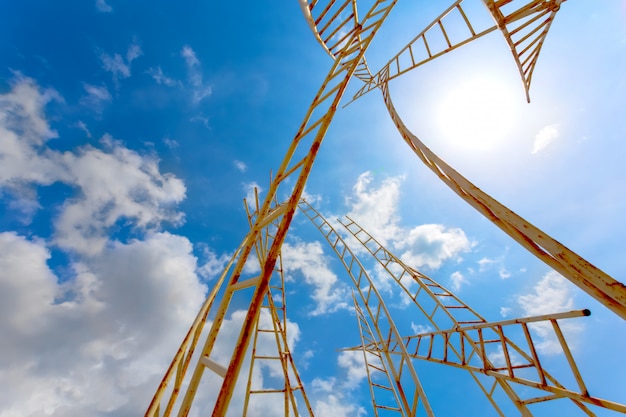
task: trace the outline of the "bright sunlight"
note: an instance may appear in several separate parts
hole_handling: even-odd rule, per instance
[[[525,103],[522,86],[511,86],[497,79],[484,76],[462,81],[452,86],[441,95],[441,99],[437,105],[436,110],[437,123],[442,129],[442,137],[449,146],[466,151],[484,151],[491,150],[502,145],[517,123],[517,115],[520,103]],[[517,91],[512,87],[518,87]]]

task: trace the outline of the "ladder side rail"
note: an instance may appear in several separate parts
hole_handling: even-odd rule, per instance
[[[407,128],[394,107],[388,90],[388,86],[385,82],[381,87],[385,103],[392,119],[404,140],[425,164],[445,183],[462,198],[526,249],[622,318],[626,320],[626,286],[611,277],[547,234],[536,227],[478,188],[435,154]]]
[[[369,275],[361,263],[335,229],[311,206],[306,201],[301,200],[299,207],[304,214],[310,219],[315,227],[321,232],[341,261],[353,282],[370,317],[375,317],[371,309],[380,305],[385,319],[380,322],[384,321],[389,329],[389,338],[385,336],[378,325],[374,325],[378,338],[384,346],[384,339],[399,339],[400,335],[386,306]],[[397,385],[402,404],[409,415],[414,415],[416,411],[417,399],[421,400],[422,405],[428,416],[434,416],[418,376],[402,344],[397,348],[400,355],[400,369],[396,369],[396,366],[391,358],[388,348],[384,347],[380,349],[387,357],[387,363]],[[413,405],[410,405],[401,387],[400,376],[404,368],[408,369],[409,375],[414,385],[415,391]]]

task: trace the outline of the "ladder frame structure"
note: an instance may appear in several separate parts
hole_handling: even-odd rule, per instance
[[[408,129],[392,103],[389,81],[498,29],[512,52],[528,101],[531,82],[541,48],[563,0],[481,0],[495,24],[477,29],[463,8],[465,0],[456,0],[373,75],[367,63],[366,50],[398,0],[367,0],[371,5],[361,19],[357,9],[357,0],[298,0],[314,36],[332,59],[332,67],[309,108],[276,173],[262,202],[255,189],[254,205],[243,201],[251,228],[206,299],[158,387],[145,417],[188,416],[206,369],[222,378],[211,413],[212,417],[226,417],[236,385],[245,378],[239,374],[246,359],[250,360],[242,416],[248,413],[252,395],[279,394],[284,397],[284,416],[314,415],[289,348],[287,334],[287,314],[281,248],[298,206],[322,233],[343,264],[354,285],[353,297],[362,345],[351,349],[362,351],[375,415],[435,416],[412,362],[422,360],[467,370],[500,416],[505,415],[494,392],[503,392],[523,416],[532,416],[529,405],[566,398],[588,415],[595,415],[588,404],[626,414],[626,405],[590,396],[557,321],[589,314],[586,310],[490,323],[447,289],[399,260],[351,219],[340,223],[390,275],[435,330],[417,335],[402,336],[369,274],[338,232],[311,206],[300,200],[317,154],[350,81],[355,78],[363,83],[353,100],[375,89],[381,90],[386,108],[401,137],[421,160],[457,194],[534,255],[626,320],[626,287],[597,268],[475,186],[434,153]],[[535,323],[550,324],[578,386],[568,389],[543,366],[529,329]],[[231,300],[240,296],[247,300],[246,315],[227,364],[212,358],[224,321],[233,310]],[[279,362],[284,384],[279,388],[253,387],[254,367],[265,362]],[[271,356],[257,352],[257,343],[264,333],[273,335],[277,352]],[[448,17],[456,14],[465,25],[465,35],[454,39],[448,25]],[[493,364],[487,350],[496,345],[504,352],[504,365]],[[245,266],[258,261],[259,275],[243,280]],[[506,336],[511,328],[524,335],[526,347]],[[524,398],[518,391],[520,385],[543,393]],[[289,187],[287,200],[278,201],[279,186]],[[425,296],[435,309],[426,309],[421,301]],[[429,40],[435,35],[445,40],[437,45]],[[271,325],[268,329],[260,324],[268,319]],[[202,336],[206,338],[201,349],[197,349]],[[195,366],[190,376],[187,372],[194,360]],[[406,284],[417,284],[417,292]],[[382,400],[378,393],[391,394]]]

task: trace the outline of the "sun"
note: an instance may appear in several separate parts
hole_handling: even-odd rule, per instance
[[[515,127],[519,113],[518,104],[521,88],[516,89],[499,79],[485,76],[478,76],[468,80],[461,81],[449,87],[442,95],[436,106],[436,117],[442,138],[447,145],[461,151],[486,151],[491,150],[502,145]]]

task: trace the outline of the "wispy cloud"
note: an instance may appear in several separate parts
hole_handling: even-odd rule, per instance
[[[103,111],[105,104],[112,101],[112,97],[106,86],[104,85],[97,86],[86,83],[83,83],[83,87],[86,93],[86,95],[82,97],[80,101],[81,105],[88,107],[98,113],[100,113]]]
[[[201,123],[205,128],[210,129],[209,120],[208,118],[200,115],[197,115],[190,118],[189,121],[193,123]]]
[[[90,137],[91,139],[92,135],[87,126],[82,120],[80,120],[76,123],[76,127],[82,130],[89,139]]]
[[[244,162],[239,160],[236,160],[232,163],[234,163],[235,168],[239,171],[243,173],[247,171],[247,166]]]
[[[346,286],[338,281],[336,274],[332,271],[324,254],[320,243],[316,241],[311,243],[301,242],[296,242],[295,244],[285,243],[282,250],[283,256],[283,266],[286,273],[291,277],[296,273],[302,275],[305,282],[313,287],[313,291],[311,297],[315,303],[315,307],[309,314],[313,316],[331,313],[341,309],[349,309],[349,292]]]
[[[200,62],[197,57],[194,50],[190,47],[190,46],[186,45],[182,48],[181,52],[181,56],[185,59],[186,64],[188,68],[192,68],[200,65]]]
[[[179,142],[175,140],[167,137],[162,139],[163,143],[170,149],[174,149],[178,147],[179,147]]]
[[[456,292],[460,290],[463,285],[467,284],[467,280],[464,276],[460,271],[456,271],[450,276],[451,284],[451,289]]]
[[[220,275],[223,271],[226,265],[230,259],[232,255],[227,254],[223,254],[218,256],[211,248],[207,246],[203,246],[203,264],[198,267],[198,274],[208,280],[214,279]]]
[[[535,154],[543,150],[559,137],[560,133],[560,124],[553,124],[544,127],[538,132],[535,138],[533,145],[532,154]]]
[[[114,10],[113,9],[110,5],[106,3],[106,0],[96,0],[96,8],[99,12],[108,13],[112,12]]]
[[[114,81],[117,85],[119,79],[129,78],[131,75],[131,63],[143,54],[141,48],[137,42],[133,42],[128,48],[124,58],[120,54],[116,53],[112,55],[100,50],[98,54],[103,69],[108,72],[112,73]]]
[[[160,66],[155,67],[151,67],[145,72],[149,75],[160,85],[173,86],[179,85],[178,81],[165,75],[162,70]]]
[[[192,99],[193,103],[197,104],[205,98],[212,94],[212,86],[204,84],[200,61],[197,57],[195,51],[190,46],[186,45],[181,50],[180,55],[184,58],[187,68],[188,76],[188,80],[193,90]]]
[[[531,316],[562,312],[572,310],[573,306],[573,296],[571,292],[572,285],[568,281],[555,271],[550,271],[535,285],[532,293],[519,296],[517,300],[525,315]],[[542,322],[531,325],[541,339],[537,346],[540,351],[547,354],[556,354],[561,352],[560,345],[553,331],[550,323]],[[572,336],[582,331],[582,325],[574,320],[565,320],[560,323],[562,331]]]

